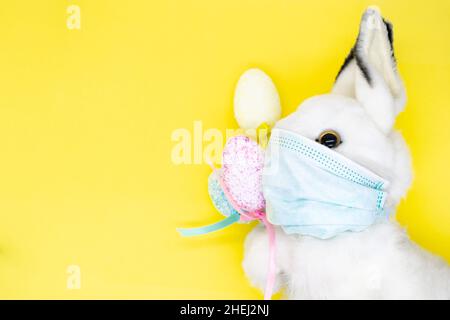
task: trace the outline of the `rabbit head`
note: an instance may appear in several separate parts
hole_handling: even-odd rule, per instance
[[[404,87],[396,68],[396,63],[393,50],[393,34],[392,25],[384,19],[376,8],[368,8],[362,16],[359,34],[355,45],[346,59],[337,77],[331,93],[312,97],[304,101],[295,112],[277,122],[276,127],[296,132],[326,146],[373,171],[390,182],[387,205],[395,206],[406,192],[411,182],[411,168],[409,151],[401,135],[393,128],[396,116],[401,112],[405,104],[406,98]]]

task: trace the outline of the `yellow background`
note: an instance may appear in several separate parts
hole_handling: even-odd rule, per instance
[[[260,294],[249,286],[241,268],[244,237],[251,227],[239,225],[215,234],[193,239],[178,237],[174,227],[199,225],[215,221],[221,216],[214,210],[207,193],[207,177],[211,170],[206,164],[176,166],[171,162],[172,132],[178,128],[192,129],[193,121],[201,119],[204,128],[236,128],[231,108],[234,86],[242,71],[257,66],[270,74],[279,90],[285,115],[293,111],[302,100],[312,95],[328,91],[339,68],[355,39],[361,14],[370,1],[219,0],[171,0],[153,1],[73,0],[33,1],[2,1],[0,18],[0,298],[261,298]],[[394,22],[397,59],[408,90],[409,104],[397,123],[411,147],[414,160],[415,180],[412,190],[399,209],[398,218],[417,242],[450,261],[450,128],[450,37],[450,1],[377,1],[386,16]],[[66,28],[67,8],[72,3],[81,7],[81,31]],[[81,267],[81,290],[68,290],[66,268],[73,264]]]

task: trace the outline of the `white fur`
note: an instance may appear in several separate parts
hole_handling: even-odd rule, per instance
[[[374,225],[362,232],[341,234],[331,240],[321,240],[304,236],[289,236],[277,228],[276,289],[285,289],[286,297],[292,299],[450,299],[450,269],[445,261],[426,252],[410,241],[404,230],[393,219]],[[373,81],[372,85],[368,84],[355,61],[351,61],[339,77],[331,94],[313,97],[303,102],[297,111],[276,123],[277,127],[291,130],[311,139],[316,139],[323,130],[332,129],[340,133],[343,143],[334,150],[370,169],[390,181],[387,206],[394,210],[401,198],[405,196],[412,179],[411,161],[408,149],[401,135],[393,129],[395,117],[402,109],[405,102],[404,88],[390,54],[390,48],[384,24],[380,30],[368,30],[367,22],[382,21],[379,12],[371,8],[364,13],[356,49],[363,51],[360,57],[368,69]],[[269,249],[266,231],[261,225],[251,231],[246,240],[243,267],[252,284],[263,291],[266,281]]]

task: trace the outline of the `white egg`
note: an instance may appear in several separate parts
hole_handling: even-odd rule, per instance
[[[240,127],[246,129],[255,129],[265,122],[271,126],[281,117],[281,111],[280,100],[277,89],[269,76],[261,70],[256,68],[247,70],[240,78],[236,86],[234,98],[234,111],[235,117]]]

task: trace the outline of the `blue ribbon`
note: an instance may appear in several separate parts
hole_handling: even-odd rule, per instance
[[[240,214],[233,214],[220,221],[210,225],[194,228],[177,228],[177,230],[181,235],[186,237],[193,236],[201,235],[209,233],[220,230],[232,224],[237,222],[240,218]]]

